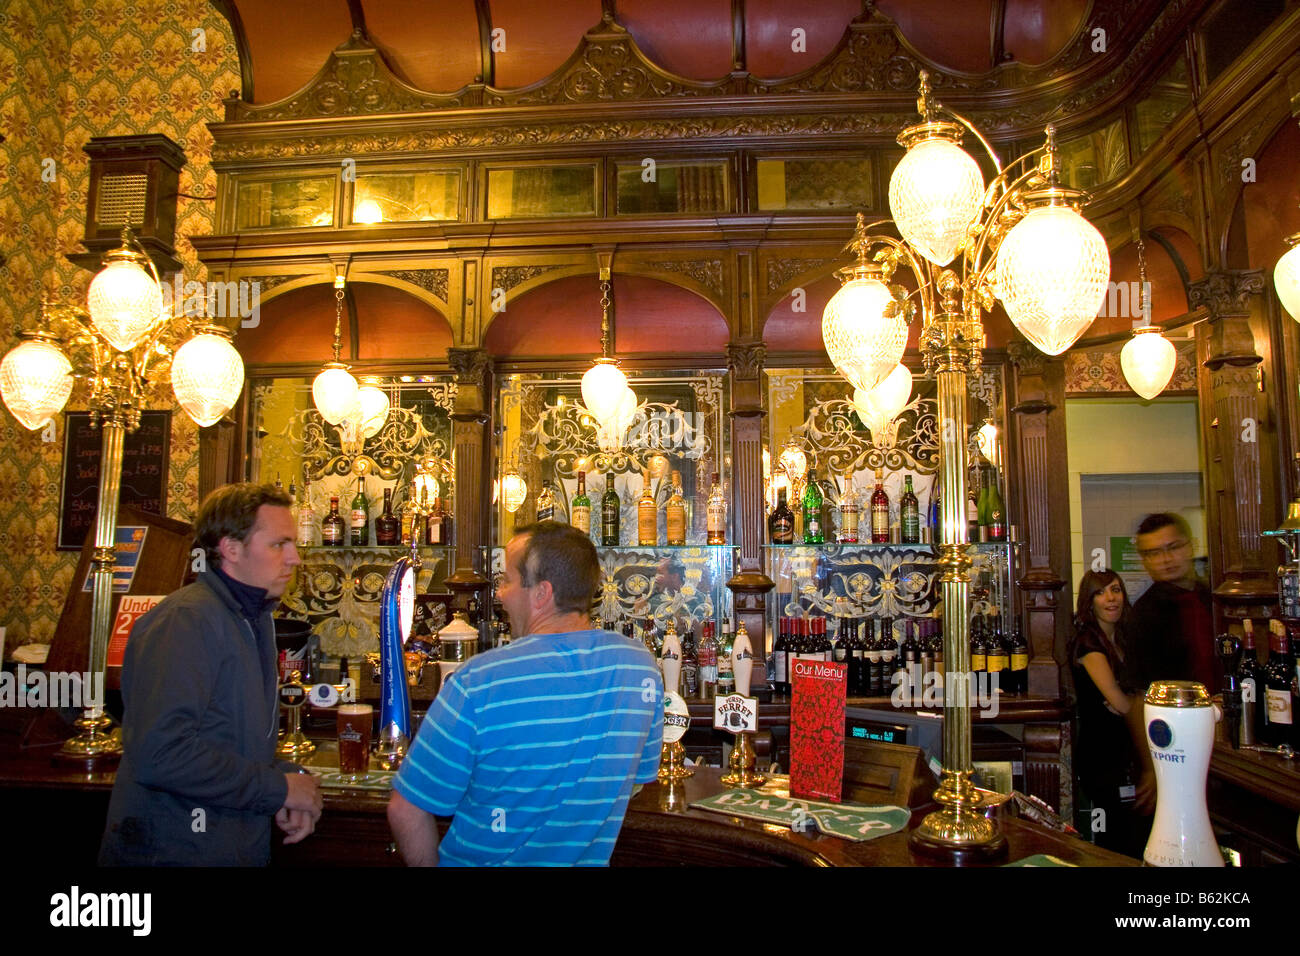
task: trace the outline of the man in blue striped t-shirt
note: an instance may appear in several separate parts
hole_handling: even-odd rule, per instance
[[[518,637],[512,644],[474,657],[443,684],[395,780],[387,817],[405,861],[411,865],[607,865],[635,785],[655,781],[662,738],[663,684],[656,662],[644,647],[612,632],[588,629],[590,610],[602,575],[591,539],[569,525],[546,521],[521,529],[506,547],[504,580],[498,596]],[[445,839],[439,847],[435,816],[455,816]]]

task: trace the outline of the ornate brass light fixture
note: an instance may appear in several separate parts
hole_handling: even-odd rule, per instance
[[[1151,301],[1150,286],[1147,278],[1143,239],[1139,236],[1137,243],[1139,262],[1139,295],[1140,311],[1144,324],[1134,330],[1134,335],[1123,347],[1120,358],[1123,374],[1134,391],[1147,401],[1155,398],[1169,383],[1176,365],[1176,351],[1172,343],[1164,337],[1160,328],[1151,323]]]
[[[968,121],[932,99],[926,72],[921,72],[918,108],[923,121],[903,131],[897,139],[909,152],[890,179],[891,210],[903,240],[870,232],[886,223],[859,224],[852,243],[861,264],[879,262],[885,284],[900,265],[915,276],[917,292],[892,291],[897,313],[906,318],[912,294],[918,298],[922,316],[919,345],[925,368],[937,378],[942,506],[939,562],[944,612],[945,705],[942,782],[934,797],[940,809],[926,817],[910,838],[915,850],[951,857],[990,856],[1005,851],[1005,839],[983,811],[993,801],[972,783],[970,690],[963,665],[970,657],[967,613],[971,562],[966,519],[967,377],[980,369],[984,337],[981,316],[1000,296],[1012,321],[1037,347],[1054,355],[1074,342],[1098,310],[1109,274],[1109,259],[1102,236],[1076,212],[1088,194],[1059,184],[1053,128],[1048,126],[1045,146],[1024,155],[1003,169],[997,155]],[[986,190],[960,145],[964,130],[969,130],[987,151],[998,173]],[[970,203],[973,184],[983,199]]]
[[[611,304],[610,291],[611,270],[602,266],[599,273],[601,294],[602,319],[601,332],[601,355],[596,358],[593,365],[583,376],[581,383],[581,392],[584,406],[600,426],[609,428],[614,425],[626,401],[625,393],[630,392],[626,376],[612,356],[612,343],[609,316]]]
[[[336,276],[334,283],[336,306],[336,319],[333,344],[333,359],[325,364],[313,383],[312,392],[315,405],[327,423],[338,426],[351,416],[359,401],[359,387],[348,366],[340,361],[342,308],[344,299],[345,278],[341,274]]]
[[[65,406],[74,385],[73,366],[64,350],[72,351],[81,377],[89,380],[91,419],[103,428],[93,564],[92,618],[88,667],[93,679],[103,680],[111,621],[113,568],[116,562],[115,538],[125,434],[139,426],[145,389],[170,374],[174,394],[187,413],[201,426],[211,425],[233,406],[243,386],[243,363],[230,341],[229,331],[206,320],[173,315],[164,310],[160,279],[154,264],[128,227],[121,229],[121,246],[105,254],[104,267],[91,282],[86,308],[43,301],[40,328],[19,333],[23,340],[0,361],[0,392],[7,407],[29,430],[41,427]],[[76,722],[80,732],[64,744],[59,756],[80,760],[118,756],[122,743],[109,732],[113,722],[93,703]]]

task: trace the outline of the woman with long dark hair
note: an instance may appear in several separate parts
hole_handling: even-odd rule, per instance
[[[1114,570],[1086,572],[1080,584],[1071,653],[1078,710],[1078,735],[1075,750],[1075,765],[1082,794],[1076,796],[1082,833],[1090,834],[1097,845],[1134,856],[1141,856],[1149,822],[1135,814],[1133,804],[1139,768],[1125,717],[1133,706],[1142,706],[1121,687],[1127,682],[1128,628],[1131,608],[1123,581]],[[1091,811],[1083,814],[1085,802]]]

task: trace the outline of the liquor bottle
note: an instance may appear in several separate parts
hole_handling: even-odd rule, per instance
[[[941,543],[941,491],[939,478],[936,473],[932,488],[931,502],[929,516],[929,524],[931,531],[931,541],[936,544]]]
[[[774,670],[773,688],[776,693],[789,695],[788,674],[788,631],[789,619],[785,617],[780,617],[778,627],[777,636],[773,646]]]
[[[837,620],[835,640],[832,650],[832,662],[844,664],[846,668],[846,679],[849,660],[849,650],[851,643],[849,626],[852,620],[848,618],[842,617]]]
[[[555,496],[549,481],[544,480],[537,500],[537,521],[553,521],[555,516]]]
[[[817,628],[818,644],[821,655],[822,661],[826,663],[831,663],[835,660],[834,655],[834,648],[828,633],[828,624],[826,618],[822,617],[817,619]]]
[[[716,624],[712,621],[707,621],[702,624],[702,635],[697,654],[699,673],[699,683],[701,694],[706,699],[714,696],[717,692],[719,647],[714,634]]]
[[[339,511],[339,497],[335,495],[330,497],[330,511],[322,523],[322,545],[327,546],[342,547],[345,542],[344,523]]]
[[[638,545],[655,547],[658,543],[657,506],[652,490],[649,469],[643,471],[643,492],[638,502]]]
[[[970,629],[970,650],[971,660],[970,671],[973,676],[987,673],[987,657],[983,624],[983,615],[978,614],[973,617]]]
[[[1240,743],[1244,745],[1254,745],[1260,740],[1264,719],[1264,691],[1263,668],[1259,661],[1252,620],[1248,618],[1242,620],[1243,633],[1242,650],[1236,673],[1242,696],[1242,715],[1240,735]]]
[[[879,621],[875,619],[863,619],[864,633],[859,642],[860,663],[857,672],[857,682],[850,684],[849,693],[855,696],[869,697],[878,695],[880,687],[880,673],[882,666],[881,656],[882,650],[877,637]]]
[[[905,488],[900,504],[901,542],[905,544],[915,544],[921,541],[920,526],[919,503],[913,489],[912,476],[908,473],[905,477]]]
[[[681,680],[683,696],[689,699],[695,698],[698,694],[699,667],[696,649],[692,631],[688,629],[684,632],[682,639]]]
[[[786,488],[782,487],[778,491],[778,502],[776,507],[769,518],[769,532],[771,543],[776,544],[792,544],[794,537],[794,515],[788,505]]]
[[[573,526],[585,534],[590,534],[591,518],[591,504],[585,488],[585,472],[579,470],[577,491],[571,503],[570,512],[570,519]]]
[[[985,649],[986,653],[986,669],[989,675],[989,693],[993,693],[995,687],[1000,688],[1009,664],[1009,656],[1003,641],[1003,636],[999,611],[995,608],[988,614],[989,629],[986,633]]]
[[[905,669],[906,662],[901,652],[900,646],[894,635],[892,619],[885,619],[882,629],[882,674],[883,688],[882,693],[886,695],[892,692],[894,674]]]
[[[1270,624],[1270,654],[1264,669],[1265,698],[1265,719],[1264,734],[1260,742],[1272,746],[1279,746],[1292,743],[1292,734],[1294,727],[1294,699],[1292,691],[1293,677],[1288,655],[1289,643],[1284,624],[1274,619]]]
[[[989,474],[989,480],[986,501],[986,513],[988,532],[988,540],[993,541],[1003,541],[1006,537],[1006,518],[1005,507],[999,491],[996,471],[991,470]]]
[[[838,539],[841,543],[857,543],[859,539],[859,507],[853,485],[853,474],[851,470],[846,473],[844,490],[839,507],[840,517],[840,525]]]
[[[942,630],[939,622],[934,620],[928,620],[923,622],[930,633],[929,643],[932,649],[936,679],[936,690],[942,692],[944,685],[944,679],[945,659]]]
[[[726,543],[726,535],[727,515],[726,502],[718,472],[712,474],[712,488],[707,503],[707,535],[706,544],[711,545],[722,545]]]
[[[878,468],[875,472],[876,485],[870,501],[871,513],[872,543],[889,543],[890,507],[889,498],[883,487],[883,470]]]
[[[399,544],[400,534],[400,523],[392,511],[392,487],[384,487],[383,492],[383,512],[375,521],[376,544],[382,546],[393,546]]]
[[[316,515],[311,503],[310,488],[309,482],[305,481],[304,486],[303,500],[297,518],[297,530],[296,543],[299,548],[314,547],[316,543]]]
[[[805,544],[821,544],[825,541],[821,517],[823,496],[815,476],[815,469],[809,469],[806,487],[803,498],[802,507],[804,526],[803,540]]]
[[[1029,648],[1019,626],[1019,621],[1014,621],[1010,643],[1009,668],[1010,676],[1009,681],[1012,693],[1020,695],[1028,695],[1028,676]]]
[[[274,484],[275,490],[282,493],[284,491],[281,479],[280,473],[277,471],[276,478]]]
[[[717,693],[723,696],[734,694],[736,690],[732,658],[734,637],[729,619],[724,619],[722,635],[718,650],[718,682]]]
[[[291,479],[288,491],[288,494],[290,498],[290,507],[296,516],[298,502],[294,480]]]
[[[352,547],[369,545],[369,502],[365,492],[365,477],[358,477],[358,490],[351,503],[350,540]]]
[[[968,491],[967,504],[968,542],[975,543],[980,540],[979,529],[980,525],[978,503],[978,492],[976,484],[972,483]]]
[[[606,489],[601,501],[601,545],[609,547],[617,547],[620,543],[620,526],[621,500],[615,488],[615,476],[611,470],[606,476]]]
[[[447,515],[442,507],[441,498],[435,497],[426,518],[426,543],[432,546],[446,546],[449,542]]]
[[[865,696],[861,693],[862,679],[862,673],[866,660],[861,632],[862,620],[855,618],[849,620],[849,631],[847,636],[846,659],[847,664],[846,685],[846,695],[851,696]]]
[[[685,501],[682,491],[682,480],[680,471],[671,471],[672,492],[665,506],[666,544],[670,546],[681,546],[686,544],[686,512]]]

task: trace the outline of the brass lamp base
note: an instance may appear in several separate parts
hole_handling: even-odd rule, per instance
[[[55,758],[61,761],[80,762],[88,764],[115,762],[120,759],[123,750],[119,732],[114,729],[112,719],[104,713],[93,714],[88,712],[74,722],[79,731],[76,735],[68,739],[56,753]]]
[[[284,736],[276,747],[276,752],[278,756],[294,759],[307,756],[315,752],[316,744],[308,738],[299,729]]]
[[[1006,795],[979,790],[971,783],[970,773],[944,770],[940,787],[933,796],[942,808],[928,815],[909,837],[909,845],[915,853],[933,858],[941,858],[958,865],[996,860],[1007,853],[1007,842],[995,821],[988,818],[983,811],[1000,805],[1006,801]]]
[[[731,788],[750,788],[760,786],[766,782],[767,778],[755,770],[756,755],[752,745],[751,736],[747,731],[738,734],[729,761],[729,771],[721,777],[721,785]]]
[[[664,743],[661,748],[661,758],[657,774],[657,778],[662,781],[679,781],[694,775],[694,769],[685,766],[685,749],[679,740],[671,743]]]

